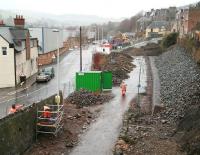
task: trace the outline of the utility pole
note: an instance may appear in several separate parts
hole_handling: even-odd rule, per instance
[[[98,43],[100,38],[99,35],[99,25],[98,27]]]
[[[102,28],[102,44],[103,42],[103,26]]]
[[[96,45],[96,41],[97,37],[96,38],[97,34],[97,31],[95,26],[95,43]]]
[[[81,37],[82,29],[80,25],[80,72],[82,72],[82,35]]]

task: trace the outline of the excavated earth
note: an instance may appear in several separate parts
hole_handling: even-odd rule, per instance
[[[133,56],[157,56],[161,54],[162,53],[162,49],[161,49],[160,45],[159,45],[155,43],[148,43],[147,45],[140,48],[131,48],[124,51],[124,52]]]
[[[98,93],[93,93],[83,89],[84,90],[76,91],[70,94],[66,100],[67,103],[71,103],[77,105],[77,107],[89,106],[94,105],[99,105],[107,102],[113,98],[114,96],[110,92]]]
[[[108,55],[99,53],[94,54],[93,58],[93,64],[92,68],[94,71],[96,67],[98,69],[96,70],[107,71],[111,71],[113,76],[113,85],[115,86],[119,86],[122,81],[123,80],[129,78],[128,72],[129,74],[133,69],[136,66],[131,62],[133,61],[133,57],[128,54],[125,53],[113,52]],[[99,57],[99,58],[98,62],[95,62],[94,59],[95,55]]]

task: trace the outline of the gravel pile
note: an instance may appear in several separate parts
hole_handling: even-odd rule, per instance
[[[66,100],[66,102],[68,102],[72,104],[76,104],[79,107],[94,105],[97,105],[102,104],[109,101],[110,100],[114,97],[113,94],[107,93],[103,94],[105,93],[95,93],[97,94],[88,91],[86,90],[79,90],[81,91],[76,91],[71,94],[70,94]]]
[[[175,47],[169,51],[163,54],[156,59],[156,66],[158,69],[159,76],[160,80],[161,90],[161,102],[167,107],[166,111],[162,114],[167,117],[172,121],[176,121],[183,117],[185,113],[185,109],[186,109],[192,105],[198,104],[200,100],[200,70],[196,63],[195,63],[185,49],[177,46],[178,47]]]
[[[129,78],[128,72],[129,74],[133,69],[135,67],[132,63],[133,59],[130,55],[123,53],[112,52],[112,53],[106,56],[106,63],[101,66],[101,70],[104,71],[112,71],[113,77],[113,84],[115,85],[119,85],[122,81],[123,80]]]

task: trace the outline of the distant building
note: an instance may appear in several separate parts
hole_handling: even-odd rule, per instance
[[[112,45],[108,43],[104,43],[106,44],[101,44],[100,46],[96,47],[96,52],[98,52],[106,54],[110,54],[111,53]]]
[[[133,39],[135,37],[135,33],[131,32],[125,32],[124,34],[126,35],[128,39]]]
[[[171,22],[175,20],[177,10],[176,7],[170,7],[166,9],[160,9],[152,10],[152,12],[151,16],[152,20],[157,21],[166,21]]]
[[[178,29],[180,33],[180,36],[185,36],[183,35],[189,34],[189,35],[191,34],[193,29],[194,29],[198,22],[200,22],[200,7],[190,7],[188,8],[182,9],[177,13],[177,17]]]
[[[170,33],[169,22],[163,21],[153,21],[146,29],[146,38],[160,37],[164,36],[169,33]]]
[[[29,28],[30,34],[32,37],[37,38],[38,38],[39,52],[39,54],[43,54],[57,49],[59,44],[59,47],[63,47],[63,42],[65,42],[71,33],[66,30],[62,29],[59,29],[59,32],[55,32],[54,33],[55,29],[44,27],[41,28]],[[57,39],[58,37],[58,41]]]
[[[149,24],[152,22],[151,18],[147,17],[142,17],[136,21],[136,28],[137,32],[144,32]]]
[[[171,22],[175,21],[176,17],[177,8],[175,7],[168,7],[170,8],[155,9],[157,10],[151,9],[151,11],[147,12],[145,12],[144,17],[146,17],[150,19],[152,21],[166,21]]]
[[[24,77],[27,78],[37,73],[38,69],[37,61],[38,55],[38,42],[37,38],[32,38],[31,39],[30,34],[28,29],[24,28],[25,20],[22,16],[17,16],[14,20],[15,26],[11,27],[5,26],[1,21],[0,30],[0,88],[9,87],[13,87],[20,83],[20,77]]]

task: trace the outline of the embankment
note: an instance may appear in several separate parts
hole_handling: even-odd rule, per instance
[[[158,72],[160,81],[160,87],[161,101],[165,106],[165,110],[160,113],[160,116],[167,119],[170,122],[177,124],[177,128],[175,134],[175,136],[182,147],[189,154],[200,154],[200,119],[200,87],[200,69],[186,49],[179,46],[176,46],[159,56],[156,60],[156,67],[158,68]]]

